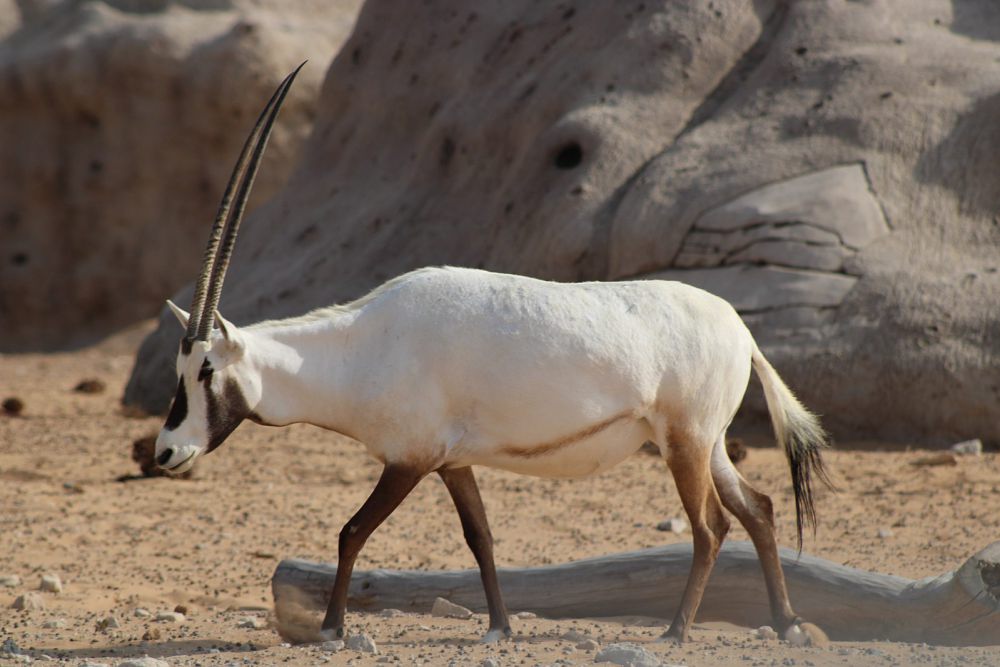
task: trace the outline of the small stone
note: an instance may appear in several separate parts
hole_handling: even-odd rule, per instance
[[[392,608],[388,608],[382,610],[379,614],[380,617],[385,618],[392,618],[402,616],[404,615],[404,612],[398,609]]]
[[[177,612],[161,612],[156,615],[155,620],[159,622],[182,623],[185,621],[185,615]]]
[[[320,647],[323,651],[328,652],[337,652],[343,650],[345,647],[345,642],[341,640],[333,640],[331,641],[326,641],[321,643]]]
[[[883,527],[878,529],[877,536],[882,539],[887,539],[893,537],[894,533],[890,528]]]
[[[170,667],[168,662],[147,656],[144,656],[140,658],[133,658],[120,662],[117,667]]]
[[[608,645],[594,656],[594,663],[608,662],[619,665],[635,667],[660,667],[661,663],[658,657],[644,648],[635,644],[627,643],[617,643]]]
[[[151,612],[144,608],[136,608],[133,613],[135,617],[142,618],[147,618],[151,616]]]
[[[440,617],[466,619],[470,618],[472,614],[471,610],[451,602],[445,598],[437,597],[434,601],[431,611],[431,616]]]
[[[512,615],[516,618],[520,620],[529,620],[537,618],[537,614],[533,612],[527,611],[522,611]]]
[[[804,622],[800,624],[801,631],[805,634],[807,640],[805,646],[821,648],[825,648],[830,645],[830,641],[824,631],[813,623]]]
[[[347,649],[365,653],[377,654],[378,650],[377,645],[373,638],[366,634],[361,633],[356,635],[351,635],[346,641],[345,645]]]
[[[0,646],[0,654],[16,655],[20,653],[20,647],[15,643],[13,639],[7,638],[3,642]]]
[[[67,620],[59,618],[46,621],[43,625],[43,628],[50,629],[63,629],[67,627]]]
[[[764,640],[776,640],[778,636],[777,632],[770,626],[762,626],[757,628],[755,632],[757,638]]]
[[[4,400],[2,404],[2,411],[9,416],[21,416],[25,406],[23,401],[16,397],[9,397]]]
[[[499,667],[499,662],[495,658],[491,657],[484,658],[479,664],[479,667]]]
[[[29,611],[42,610],[45,605],[43,597],[37,593],[29,592],[17,597],[12,606],[16,610]]]
[[[950,448],[951,451],[959,455],[967,455],[978,456],[982,454],[983,446],[981,439],[973,439],[954,444]]]
[[[599,649],[599,643],[592,639],[586,639],[576,644],[576,649],[586,651],[593,651]]]
[[[103,392],[106,388],[106,384],[101,379],[86,379],[81,381],[74,387],[74,391],[78,393],[91,394],[95,394]]]
[[[50,574],[42,575],[40,586],[40,590],[57,594],[63,592],[63,585],[60,578],[57,574]]]
[[[89,661],[85,661],[80,663],[79,667],[109,667],[108,663],[101,663]]]
[[[656,529],[663,532],[671,532],[675,534],[683,534],[688,528],[688,524],[685,519],[677,517],[665,520],[660,522],[656,525]]]
[[[173,611],[180,614],[184,615],[188,615],[188,606],[181,604],[175,606]]]
[[[161,637],[161,631],[157,628],[150,628],[143,634],[142,639],[145,641],[158,641]]]
[[[109,629],[115,629],[121,627],[119,620],[112,614],[105,617],[99,620],[96,625],[96,629],[99,631],[105,631]]]
[[[263,629],[267,627],[267,623],[265,619],[259,617],[249,616],[240,619],[237,623],[237,628]]]
[[[4,587],[11,588],[16,587],[21,585],[21,580],[19,576],[15,574],[5,574],[0,576],[0,587]]]
[[[378,658],[376,661],[377,664],[383,664],[387,663],[392,662],[393,658],[390,656],[386,655]]]

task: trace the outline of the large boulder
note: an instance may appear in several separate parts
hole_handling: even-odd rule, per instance
[[[119,0],[80,2],[73,0],[0,0],[0,350],[49,349],[88,341],[156,312],[164,297],[189,281],[204,243],[204,221],[211,218],[240,146],[274,81],[304,59],[312,58],[290,98],[272,142],[269,167],[258,182],[257,200],[266,199],[282,186],[312,125],[319,86],[329,61],[353,25],[358,0],[330,4],[319,0],[215,0],[211,1]]]
[[[237,323],[288,315],[353,297],[393,275],[421,265],[451,263],[564,280],[664,277],[689,281],[725,296],[742,312],[772,361],[802,397],[839,435],[937,440],[968,436],[1000,440],[1000,381],[993,379],[1000,335],[996,210],[1000,210],[1000,11],[992,0],[871,0],[867,2],[702,0],[698,2],[566,3],[509,2],[487,8],[454,0],[419,4],[369,0],[324,81],[316,125],[290,182],[247,220],[222,301],[222,311]],[[140,351],[124,400],[155,412],[167,407],[179,328],[166,314]],[[763,410],[759,395],[750,401],[751,412]],[[190,287],[174,298],[190,300]]]

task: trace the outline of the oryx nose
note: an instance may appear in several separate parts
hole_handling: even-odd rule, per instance
[[[173,457],[174,450],[170,448],[166,448],[156,459],[158,465],[162,467],[166,465],[168,461]]]

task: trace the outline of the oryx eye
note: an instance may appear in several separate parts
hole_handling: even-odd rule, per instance
[[[202,381],[207,379],[211,377],[213,373],[213,369],[210,365],[207,357],[203,362],[203,363],[199,371],[198,377],[198,381]]]

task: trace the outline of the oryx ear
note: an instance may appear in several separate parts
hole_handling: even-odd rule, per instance
[[[222,368],[236,362],[243,356],[245,349],[245,342],[240,330],[236,325],[228,321],[216,310],[215,315],[215,322],[218,326],[222,339],[221,343],[213,346],[211,354],[218,360],[217,368]]]
[[[235,343],[234,333],[236,332],[237,328],[235,325],[225,319],[217,309],[215,311],[215,320],[224,339],[228,342]]]
[[[174,303],[169,298],[166,302],[169,307],[180,323],[183,328],[187,329],[189,318],[190,318],[189,314]]]

